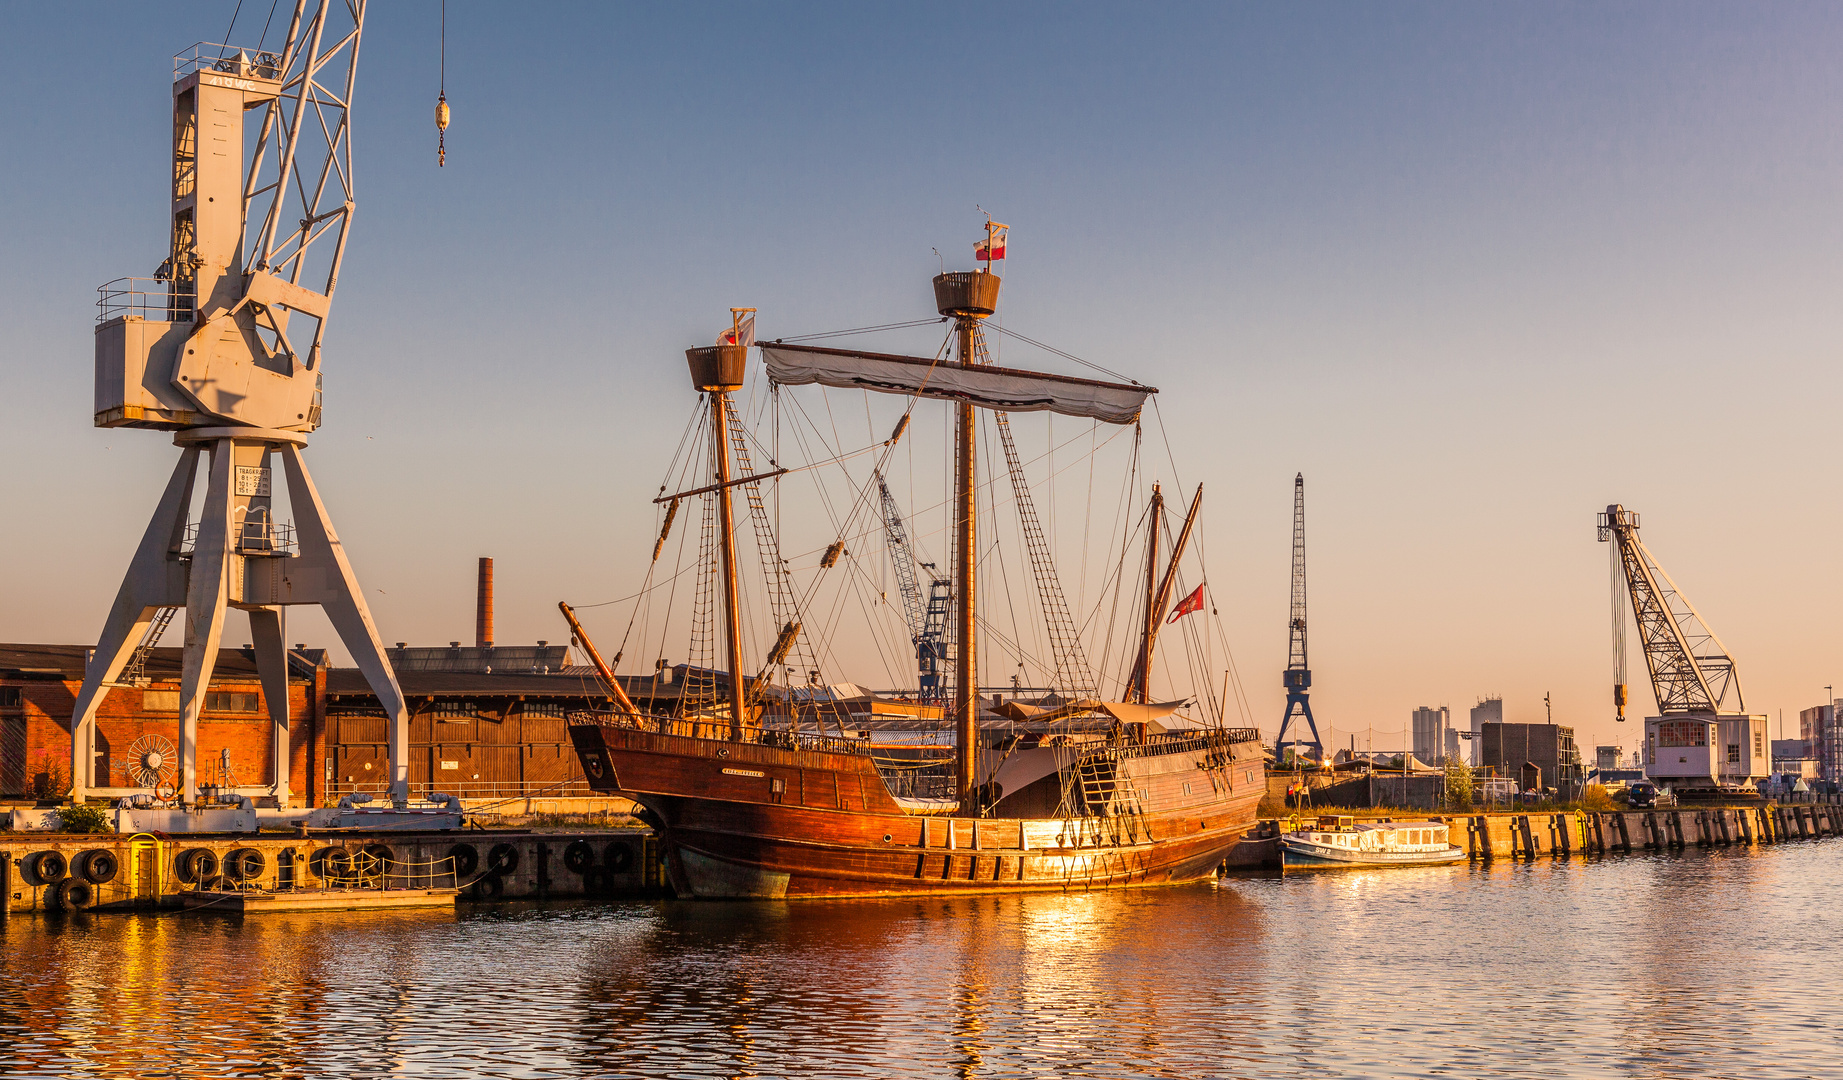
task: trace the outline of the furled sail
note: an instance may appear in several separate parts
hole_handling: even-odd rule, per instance
[[[1106,382],[991,366],[967,368],[955,364],[914,357],[768,342],[759,345],[769,377],[779,385],[821,384],[826,386],[967,402],[977,406],[1014,412],[1045,411],[1117,424],[1136,423],[1146,398],[1158,390],[1148,386]]]

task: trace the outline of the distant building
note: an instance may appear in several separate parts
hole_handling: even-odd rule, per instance
[[[1799,737],[1806,747],[1803,757],[1815,759],[1819,764],[1820,776],[1827,779],[1843,778],[1843,730],[1836,722],[1837,707],[1835,702],[1829,705],[1820,705],[1800,711]]]
[[[1621,769],[1623,765],[1622,759],[1623,753],[1623,748],[1616,745],[1602,745],[1596,747],[1595,757],[1597,769],[1603,772]]]
[[[1534,765],[1529,774],[1539,778],[1539,787],[1554,789],[1564,797],[1570,797],[1577,791],[1582,779],[1582,766],[1572,727],[1549,724],[1511,724],[1486,722],[1483,726],[1479,740],[1479,766],[1493,769],[1497,777],[1517,778],[1522,783],[1525,765]]]
[[[1474,733],[1472,738],[1473,754],[1472,764],[1476,766],[1486,764],[1481,756],[1480,741],[1484,725],[1488,723],[1502,723],[1504,718],[1502,698],[1493,696],[1480,699],[1477,705],[1470,710],[1470,730]]]
[[[1434,708],[1423,706],[1414,711],[1412,719],[1412,746],[1414,756],[1424,762],[1431,764],[1440,760],[1446,752],[1450,723],[1450,709],[1446,707]]]
[[[1464,762],[1464,755],[1461,749],[1461,739],[1458,731],[1449,726],[1444,732],[1445,744],[1445,754],[1448,761]]]
[[[1790,774],[1810,779],[1819,778],[1822,774],[1822,766],[1815,754],[1813,744],[1802,739],[1771,740],[1771,771],[1776,774]]]

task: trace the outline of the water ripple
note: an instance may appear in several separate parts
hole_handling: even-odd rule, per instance
[[[0,934],[0,1070],[13,1077],[865,1077],[1540,1077],[1809,1077],[1827,1073],[1839,1043],[1826,1019],[1833,988],[1820,959],[1837,948],[1843,919],[1824,885],[1843,868],[1843,840],[1766,848],[1237,880],[1221,885],[1102,894],[764,905],[647,903],[512,906],[444,912],[231,918],[176,915],[15,917]]]

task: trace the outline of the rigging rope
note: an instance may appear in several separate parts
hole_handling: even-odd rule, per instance
[[[948,318],[943,316],[881,325],[801,335],[788,336],[775,339],[775,343],[809,341],[860,334],[867,334],[947,322]]]

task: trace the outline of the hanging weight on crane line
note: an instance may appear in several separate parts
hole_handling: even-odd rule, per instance
[[[445,167],[445,130],[449,124],[451,113],[445,95],[445,0],[441,6],[439,40],[440,58],[438,100],[434,113],[438,134],[438,167]]]
[[[445,167],[445,132],[450,120],[450,109],[444,95],[438,96],[438,101],[435,111],[435,119],[438,130],[438,167]]]

